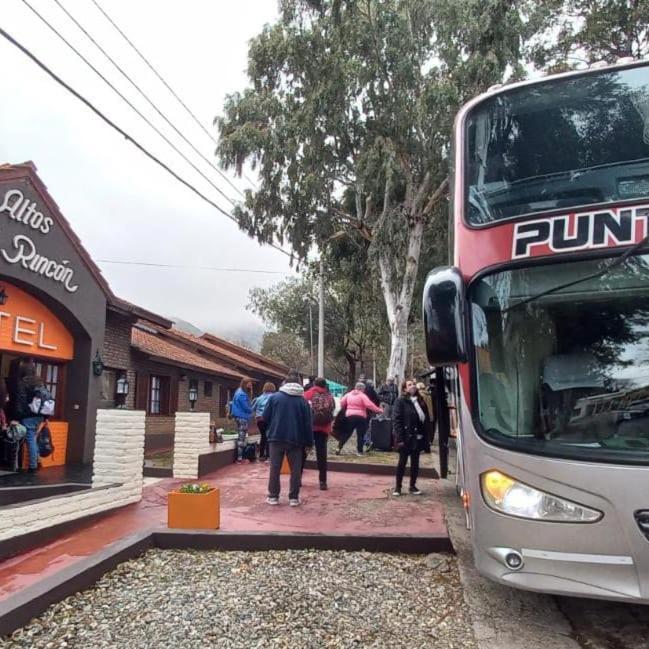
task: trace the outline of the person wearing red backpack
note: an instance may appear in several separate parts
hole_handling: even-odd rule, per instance
[[[314,443],[319,474],[320,490],[327,490],[327,447],[328,437],[331,432],[335,408],[335,401],[328,388],[326,379],[319,377],[314,380],[314,385],[304,393],[304,398],[309,402],[312,412]]]

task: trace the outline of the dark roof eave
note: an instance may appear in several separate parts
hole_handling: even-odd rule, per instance
[[[120,298],[114,297],[108,301],[108,308],[113,311],[121,314],[131,316],[135,322],[140,319],[156,324],[166,329],[171,329],[173,322],[159,315],[140,307]]]

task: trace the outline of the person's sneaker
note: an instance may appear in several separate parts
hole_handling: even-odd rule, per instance
[[[409,489],[409,494],[412,495],[422,495],[423,492],[417,488],[415,487]]]
[[[335,455],[339,456],[341,454],[341,450],[342,450],[339,446],[335,451]]]
[[[242,459],[237,459],[236,463],[240,465],[244,463],[244,460]]]
[[[358,457],[363,457],[364,455],[364,453],[362,452],[357,452],[356,455]]]
[[[327,489],[328,491],[328,487],[326,482],[320,482],[320,490],[326,491]]]
[[[394,489],[391,496],[398,497],[402,495],[400,489]]]
[[[269,495],[266,499],[266,503],[269,505],[273,505],[274,506],[279,505],[279,498],[275,497],[270,497]]]
[[[289,506],[294,507],[296,507],[300,505],[301,504],[299,499],[289,499]]]

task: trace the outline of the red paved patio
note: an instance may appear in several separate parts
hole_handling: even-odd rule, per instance
[[[420,480],[418,485],[425,495],[393,498],[389,495],[393,482],[393,477],[329,472],[329,491],[319,491],[317,472],[306,469],[301,493],[302,507],[290,508],[287,503],[288,476],[282,476],[282,498],[280,507],[269,507],[265,502],[268,466],[259,464],[232,465],[200,480],[221,488],[221,530],[225,532],[268,532],[397,536],[412,535],[446,535],[442,506],[437,497],[437,482],[432,480]],[[98,552],[112,543],[132,534],[166,526],[166,493],[186,480],[164,479],[156,484],[145,488],[142,502],[104,514],[91,522],[81,523],[71,532],[43,546],[6,560],[0,567],[0,601],[50,575]]]

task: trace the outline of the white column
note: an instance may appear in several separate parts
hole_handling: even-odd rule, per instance
[[[175,419],[174,454],[173,463],[173,476],[179,478],[198,479],[198,460],[200,455],[210,451],[209,438],[210,412],[176,412]]]
[[[92,483],[94,487],[112,484],[121,484],[139,492],[141,497],[144,451],[145,423],[145,412],[122,409],[98,409],[97,414],[97,420],[94,455]]]

